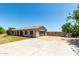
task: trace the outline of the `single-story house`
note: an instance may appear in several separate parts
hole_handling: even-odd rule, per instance
[[[30,26],[28,27],[27,27],[15,29],[12,30],[11,35],[20,36],[33,37],[46,36],[47,34],[47,29],[43,26]]]

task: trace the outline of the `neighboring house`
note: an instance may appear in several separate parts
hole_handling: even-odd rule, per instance
[[[31,26],[29,27],[21,28],[17,29],[13,29],[11,33],[12,35],[19,36],[34,37],[44,36],[47,35],[47,29],[43,26]]]

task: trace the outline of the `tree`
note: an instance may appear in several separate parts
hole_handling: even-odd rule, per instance
[[[71,23],[66,23],[62,26],[62,30],[63,32],[72,33],[73,31],[73,25],[72,27]]]
[[[6,31],[8,35],[11,35],[12,29],[16,29],[12,27],[9,27],[7,31]]]
[[[74,10],[72,14],[68,13],[70,14],[67,18],[70,20],[71,19],[76,21],[76,23],[79,23],[79,4],[75,10]]]
[[[67,17],[67,21],[72,20],[72,22],[64,24],[62,27],[62,31],[64,32],[71,33],[75,36],[79,36],[79,4],[78,7],[74,10],[72,14],[71,14]]]
[[[69,21],[71,19],[72,20],[76,22],[74,23],[79,23],[79,8],[75,9],[77,10],[74,10],[72,15],[70,15],[67,17]]]
[[[0,26],[0,34],[6,33],[5,32],[4,28]]]

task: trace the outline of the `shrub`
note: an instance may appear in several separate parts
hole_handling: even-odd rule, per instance
[[[11,35],[12,29],[16,29],[11,27],[9,28],[8,29],[6,32],[8,35]]]
[[[0,34],[6,33],[5,32],[4,28],[0,26]]]

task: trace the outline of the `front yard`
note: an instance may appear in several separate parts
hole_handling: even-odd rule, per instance
[[[27,40],[23,40],[19,41],[6,44],[4,44],[0,45],[0,55],[15,56],[22,56],[20,55],[25,56],[77,56],[75,52],[73,52],[71,48],[68,44],[68,43],[63,40],[62,41],[63,37],[59,37],[55,36],[57,37],[49,36],[44,36],[42,37],[36,38],[32,38],[28,40],[26,39]],[[13,40],[11,39],[8,41],[6,40],[6,42],[7,42],[12,41],[14,41],[14,39],[16,40],[15,37],[16,36],[9,36],[4,38],[8,39],[6,38],[12,38],[13,37],[14,38]],[[4,43],[5,41],[3,41]]]
[[[0,44],[7,43],[15,41],[23,40],[26,39],[30,39],[26,37],[14,36],[7,35],[1,36],[0,34]]]

